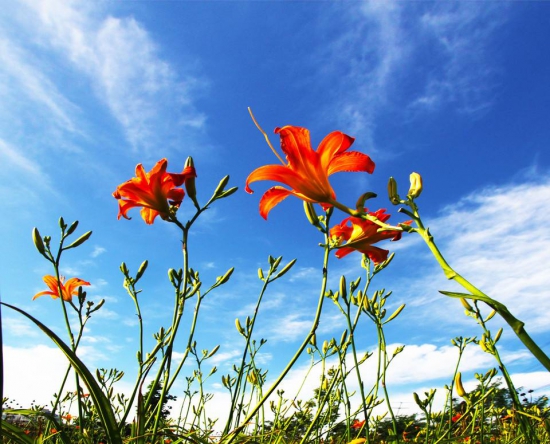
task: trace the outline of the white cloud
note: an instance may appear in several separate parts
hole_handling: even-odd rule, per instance
[[[95,245],[97,246],[94,246],[94,249],[90,255],[93,258],[95,258],[104,253],[107,251],[106,248],[99,246]]]
[[[487,188],[476,192],[462,199],[458,204],[446,207],[439,218],[425,221],[448,262],[460,273],[488,295],[505,304],[515,316],[527,323],[527,330],[531,332],[548,331],[547,317],[550,312],[550,301],[547,296],[550,280],[546,265],[550,262],[550,234],[546,227],[546,215],[550,209],[550,177],[544,176],[538,181]],[[422,301],[432,304],[434,294],[438,289],[462,290],[444,279],[441,271],[437,268],[429,268],[430,276],[420,277],[414,285],[415,290],[423,288],[424,294],[432,294]],[[440,306],[434,313],[450,322],[453,315]],[[450,301],[444,300],[446,307]],[[421,246],[415,245],[417,251]]]
[[[18,94],[22,91],[34,102],[46,107],[56,117],[55,122],[65,131],[76,132],[77,125],[73,117],[77,108],[69,99],[58,92],[56,85],[59,81],[56,71],[43,62],[31,66],[25,61],[36,59],[34,52],[38,50],[59,57],[60,64],[66,64],[76,73],[84,73],[92,89],[105,104],[121,126],[128,141],[135,148],[147,149],[157,141],[160,133],[182,136],[183,132],[189,133],[189,129],[200,130],[204,125],[206,117],[196,110],[193,104],[194,94],[205,86],[203,82],[189,72],[178,72],[160,56],[158,48],[146,29],[134,17],[114,17],[109,14],[106,3],[56,0],[22,0],[15,8],[14,18],[9,27],[14,34],[27,36],[25,49],[18,50],[13,38],[0,40],[1,50],[4,72],[19,83]],[[194,61],[189,61],[187,68],[193,70]]]
[[[58,391],[69,364],[65,356],[58,349],[42,345],[39,345],[27,348],[21,348],[9,346],[4,346],[4,396],[10,397],[26,408],[30,407],[31,402],[37,405],[48,405],[53,398],[53,394]],[[69,378],[65,390],[74,390],[74,378]]]
[[[35,327],[29,320],[16,318],[6,317],[5,312],[2,318],[2,329],[4,330],[4,334],[14,337],[25,338],[33,338],[41,336],[39,332]]]

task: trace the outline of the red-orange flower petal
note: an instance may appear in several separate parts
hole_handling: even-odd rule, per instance
[[[119,202],[119,209],[118,220],[122,217],[129,219],[126,212],[135,207],[142,207],[141,216],[147,224],[152,224],[158,215],[165,219],[169,216],[170,204],[178,207],[181,203],[185,194],[183,189],[177,188],[189,180],[196,177],[195,168],[187,167],[180,173],[167,173],[167,159],[161,159],[147,174],[141,164],[137,164],[135,177],[118,186],[113,195]]]
[[[308,129],[291,126],[286,126],[282,128],[276,128],[274,132],[280,135],[282,151],[285,153],[288,164],[284,165],[271,165],[263,166],[253,171],[247,178],[245,189],[248,193],[252,193],[251,183],[262,180],[270,180],[287,185],[290,189],[275,187],[268,190],[260,202],[260,213],[265,219],[271,209],[286,197],[291,194],[305,201],[322,204],[324,208],[330,207],[335,198],[335,194],[329,182],[328,177],[337,172],[361,172],[373,173],[375,165],[368,155],[358,152],[347,152],[355,139],[338,131],[331,133],[324,138],[316,151],[311,148]]]
[[[55,277],[50,275],[45,275],[43,280],[49,289],[38,293],[34,295],[33,300],[44,295],[50,295],[54,299],[60,298],[60,289],[63,300],[68,301],[72,301],[72,297],[78,295],[78,287],[91,285],[90,283],[79,278],[75,277],[71,278],[64,282],[64,277],[60,277],[60,282]]]
[[[335,254],[339,259],[354,251],[358,251],[366,255],[375,263],[380,263],[387,259],[389,251],[372,245],[380,241],[388,239],[396,241],[401,238],[401,232],[392,230],[378,231],[379,226],[373,222],[357,217],[348,217],[339,224],[330,229],[331,238],[338,243],[346,241],[344,245],[338,248]],[[377,217],[380,221],[385,222],[390,218],[390,215],[385,213],[385,209],[381,209],[369,215]]]

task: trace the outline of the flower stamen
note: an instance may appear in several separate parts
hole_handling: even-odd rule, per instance
[[[256,120],[254,116],[250,107],[248,107],[248,110],[251,117],[255,125],[262,134],[263,134],[266,141],[268,145],[271,149],[275,155],[284,166],[286,166],[286,164],[274,148],[271,143],[266,132],[263,130]]]

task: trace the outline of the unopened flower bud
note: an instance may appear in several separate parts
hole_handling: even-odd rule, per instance
[[[318,228],[321,228],[317,214],[312,203],[304,201],[303,204],[304,207],[304,211],[309,222],[313,225]]]
[[[467,393],[464,388],[462,382],[461,377],[461,373],[459,372],[457,372],[455,378],[455,384],[457,392],[457,393],[460,397],[465,398],[467,395]]]
[[[391,176],[388,182],[388,195],[390,202],[394,205],[398,205],[400,202],[400,198],[397,191],[397,184],[394,178],[392,177]]]
[[[45,246],[43,242],[42,238],[37,228],[33,228],[32,233],[32,235],[33,241],[39,253],[45,256]]]
[[[194,164],[192,157],[188,157],[185,164],[184,173],[188,173],[189,177],[185,181],[185,187],[187,194],[197,208],[198,210],[200,207],[196,198],[196,187],[195,182],[196,174]]]
[[[414,199],[420,196],[421,193],[423,188],[422,182],[422,178],[419,173],[413,172],[410,176],[410,181],[411,185],[408,193],[407,196],[410,199]]]

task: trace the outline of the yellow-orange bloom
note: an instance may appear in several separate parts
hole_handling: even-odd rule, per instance
[[[380,263],[387,259],[389,251],[371,245],[385,239],[398,240],[401,238],[401,231],[394,231],[390,230],[378,231],[379,226],[372,221],[353,216],[345,219],[339,224],[330,229],[331,238],[338,244],[346,240],[346,243],[337,250],[335,254],[339,259],[354,251],[358,251],[366,255],[375,263]],[[385,213],[384,208],[377,211],[369,214],[377,218],[382,222],[386,222],[391,216]]]
[[[185,195],[184,190],[178,187],[197,176],[194,167],[187,166],[180,174],[166,172],[167,160],[162,158],[147,174],[141,164],[136,165],[136,177],[118,186],[113,195],[119,202],[119,209],[118,220],[122,217],[130,219],[127,215],[128,210],[135,207],[142,207],[140,213],[144,221],[151,225],[159,214],[164,219],[169,218],[170,205],[179,207]]]
[[[79,278],[75,277],[68,279],[65,283],[64,277],[60,277],[60,281],[57,280],[55,276],[47,275],[42,278],[50,290],[45,290],[34,295],[33,300],[44,295],[50,295],[54,300],[60,297],[59,291],[61,288],[61,295],[64,301],[72,302],[72,297],[78,295],[78,287],[91,285],[90,283]]]
[[[249,193],[253,192],[249,185],[253,182],[264,180],[270,180],[286,184],[290,189],[279,186],[274,186],[263,195],[260,201],[260,215],[266,219],[270,210],[288,196],[293,195],[307,202],[320,203],[325,209],[331,207],[335,199],[335,194],[329,182],[328,177],[337,172],[362,172],[373,173],[375,166],[374,162],[365,154],[354,151],[347,152],[355,139],[339,131],[332,132],[325,137],[316,150],[311,149],[309,130],[293,126],[286,126],[282,128],[276,128],[274,132],[280,135],[282,151],[286,154],[287,164],[281,165],[267,165],[256,169],[247,177],[245,190]]]

